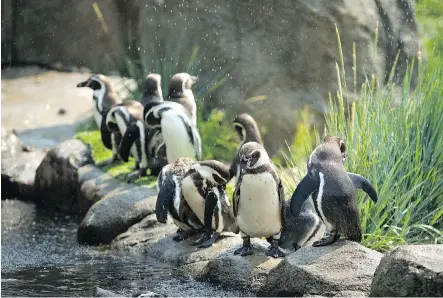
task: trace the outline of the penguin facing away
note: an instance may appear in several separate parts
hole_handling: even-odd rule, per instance
[[[141,171],[139,172],[131,173],[128,177],[127,182],[131,182],[140,176],[143,176],[146,172],[145,168],[149,168],[151,175],[157,176],[161,170],[167,163],[166,154],[166,150],[160,129],[147,127],[144,122],[143,119],[138,119],[134,122],[131,122],[123,136],[118,149],[119,154],[123,161],[127,162],[128,161],[131,149],[136,141],[140,144],[140,160],[147,161],[147,163],[140,166]],[[163,98],[161,88],[161,76],[158,74],[150,73],[145,78],[143,95],[141,101],[143,105],[151,101],[163,101]]]
[[[290,209],[292,214],[297,217],[304,202],[311,196],[317,213],[331,234],[319,241],[314,242],[312,246],[324,246],[334,243],[338,238],[338,233],[342,232],[350,241],[361,242],[362,236],[360,224],[360,219],[356,202],[355,193],[355,189],[363,189],[375,203],[378,200],[376,191],[370,182],[360,175],[346,172],[344,166],[344,162],[346,158],[346,147],[343,141],[339,138],[335,136],[326,136],[321,144],[314,149],[309,158],[307,164],[307,173],[298,185],[292,196],[291,200]]]
[[[111,133],[107,128],[105,118],[108,111],[113,107],[122,104],[122,101],[114,90],[106,77],[101,74],[93,74],[85,81],[77,84],[77,87],[90,87],[93,91],[93,97],[94,103],[93,108],[95,121],[100,130],[102,142],[106,148],[112,150],[114,156],[110,159],[102,162],[97,166],[106,165],[118,161],[117,147],[121,139],[121,135]]]
[[[166,223],[169,215],[175,224],[179,228],[176,236],[172,238],[175,241],[181,241],[197,233],[202,230],[203,225],[184,199],[183,199],[181,186],[184,175],[195,162],[195,161],[189,158],[180,158],[175,161],[167,165],[163,168],[158,176],[158,184],[157,182],[158,193],[155,210],[157,219],[160,223]]]
[[[236,183],[233,202],[234,212],[241,235],[243,239],[243,246],[234,252],[243,256],[252,254],[252,249],[250,241],[250,237],[265,237],[271,245],[266,254],[275,258],[284,256],[284,253],[279,249],[278,245],[280,236],[285,220],[284,189],[280,178],[264,147],[256,142],[247,142],[239,149],[240,173],[239,178]]]
[[[233,161],[230,169],[231,177],[236,177],[237,180],[240,173],[239,168],[240,166],[238,152],[243,144],[250,142],[256,142],[263,145],[263,143],[259,128],[256,122],[253,117],[246,113],[243,113],[236,116],[233,122],[233,125],[240,139],[240,144],[237,149],[236,156]]]
[[[182,181],[182,194],[184,199],[203,224],[205,228],[203,234],[194,244],[201,248],[210,246],[220,238],[221,232],[226,231],[238,233],[238,228],[226,190],[226,184],[230,178],[229,167],[218,161],[214,160],[195,162],[186,173]]]
[[[165,144],[168,163],[171,163],[181,157],[187,157],[192,158],[195,160],[201,160],[201,139],[197,128],[191,121],[187,115],[184,107],[180,104],[173,102],[167,102],[151,101],[145,105],[144,112],[144,120],[148,127],[161,129],[161,131]]]
[[[197,119],[197,108],[194,95],[192,90],[192,86],[197,82],[198,78],[187,73],[178,73],[172,76],[168,84],[168,92],[167,101],[170,101],[178,103],[184,106],[186,110],[186,113],[196,127]]]

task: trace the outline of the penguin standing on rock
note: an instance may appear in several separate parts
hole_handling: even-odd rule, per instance
[[[160,129],[165,143],[168,163],[171,163],[181,157],[188,157],[197,160],[201,160],[201,139],[198,130],[187,115],[186,110],[182,105],[174,102],[164,101],[166,102],[152,101],[145,105],[144,112],[144,120],[148,127]]]
[[[238,228],[226,190],[226,184],[230,178],[229,167],[215,160],[209,160],[207,161],[195,162],[186,173],[182,181],[182,194],[184,199],[205,227],[204,234],[194,243],[200,248],[205,247],[209,247],[219,239],[221,232],[226,231],[238,233]]]
[[[184,106],[186,110],[186,113],[191,120],[194,126],[197,122],[197,109],[194,95],[192,90],[192,86],[197,82],[197,77],[191,75],[187,73],[177,73],[171,77],[168,86],[168,92],[167,101],[170,101],[178,103]]]
[[[264,147],[256,142],[248,142],[243,145],[238,152],[240,165],[240,174],[236,184],[233,201],[234,211],[243,241],[243,246],[234,252],[243,256],[252,254],[252,249],[250,241],[250,237],[265,237],[271,245],[266,254],[275,258],[283,257],[284,253],[278,247],[280,235],[285,221],[284,189],[280,178]]]
[[[256,122],[253,117],[246,113],[243,113],[236,116],[233,122],[233,125],[241,141],[237,151],[237,154],[242,145],[248,142],[256,142],[259,144],[263,145],[262,137],[261,136],[260,131]],[[240,173],[239,169],[240,165],[238,158],[239,158],[238,153],[235,158],[231,165],[230,171],[231,177],[235,176],[237,180]]]
[[[113,151],[113,157],[110,159],[101,163],[100,165],[106,165],[118,161],[118,151],[117,147],[121,139],[120,135],[111,133],[107,128],[104,119],[108,111],[114,106],[121,105],[123,101],[119,97],[112,87],[107,78],[101,74],[93,74],[85,81],[77,84],[77,87],[88,87],[93,90],[94,110],[94,117],[97,125],[100,129],[102,141],[105,147]]]
[[[131,152],[138,155],[134,159],[140,162],[140,171],[132,173],[128,175],[127,182],[130,182],[139,177],[145,175],[148,167],[151,175],[157,176],[161,170],[167,163],[166,154],[166,150],[160,129],[156,128],[149,128],[144,124],[143,117],[140,119],[136,118],[136,121],[130,121],[120,143],[118,150],[119,154],[123,161],[127,162]],[[161,88],[161,77],[159,74],[151,73],[146,76],[144,84],[144,89],[141,104],[145,105],[147,103],[153,101],[158,101],[162,102],[163,98]],[[133,152],[134,142],[139,150]]]
[[[171,216],[173,221],[178,227],[177,235],[172,239],[175,241],[181,241],[198,232],[204,227],[196,215],[191,209],[185,200],[183,199],[181,185],[182,187],[182,179],[186,173],[195,162],[195,161],[189,158],[180,158],[162,168],[158,178],[158,184],[157,182],[158,194],[155,211],[157,219],[160,223],[166,223],[169,215]]]
[[[317,213],[331,234],[319,241],[314,242],[312,246],[325,246],[333,243],[339,238],[338,233],[342,232],[350,241],[361,242],[362,236],[358,211],[355,196],[355,190],[358,189],[364,190],[375,203],[378,200],[376,191],[369,181],[359,175],[346,172],[344,165],[346,158],[346,147],[343,141],[339,138],[335,136],[325,136],[323,143],[316,147],[309,157],[307,165],[307,174],[301,181],[292,195],[290,209],[292,214],[297,217],[305,201],[311,196]]]

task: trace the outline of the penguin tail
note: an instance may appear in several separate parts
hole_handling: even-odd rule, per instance
[[[173,203],[175,193],[177,185],[171,173],[167,173],[161,181],[160,189],[157,197],[156,206],[155,210],[157,219],[160,223],[167,223],[168,213],[170,207]]]
[[[128,161],[130,153],[130,150],[134,142],[140,137],[140,133],[139,128],[136,124],[131,124],[133,125],[129,125],[121,141],[118,149],[121,159],[126,162]]]
[[[370,198],[375,204],[378,200],[378,197],[375,189],[373,186],[367,179],[360,175],[352,173],[347,173],[350,178],[353,184],[355,189],[359,189],[364,191]]]
[[[293,216],[296,217],[298,216],[304,203],[314,191],[318,190],[320,184],[318,180],[310,175],[306,175],[300,182],[297,186],[291,198],[290,206],[290,210]]]

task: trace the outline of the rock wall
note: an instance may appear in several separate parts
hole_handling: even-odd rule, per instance
[[[66,3],[60,0],[51,0],[40,3],[20,0],[12,1],[2,0],[2,33],[2,61],[17,61],[65,64],[90,67],[105,72],[116,68],[109,61],[109,56],[115,54],[120,55],[130,49],[141,47],[140,55],[146,58],[148,69],[153,69],[165,52],[184,57],[181,65],[185,65],[195,45],[199,46],[198,65],[200,78],[212,77],[223,71],[229,72],[229,80],[215,93],[216,101],[211,101],[209,105],[234,105],[232,110],[249,110],[269,132],[266,141],[271,152],[281,145],[283,140],[291,138],[294,127],[292,109],[309,104],[318,112],[326,112],[328,93],[337,91],[336,62],[340,62],[335,26],[340,30],[349,90],[353,90],[352,66],[353,62],[352,49],[355,41],[357,66],[357,85],[364,81],[366,75],[373,74],[381,84],[385,81],[393,65],[397,51],[399,55],[395,80],[400,81],[408,64],[413,58],[417,58],[421,46],[414,11],[415,1],[363,0],[315,1],[305,0],[269,2],[265,0],[247,1],[205,1],[153,0],[149,1],[127,0],[101,0],[97,1],[107,25],[107,35],[97,17],[90,1],[82,0]],[[262,96],[268,100],[253,104],[246,104],[245,99],[256,96]],[[377,24],[379,25],[379,39],[376,47],[375,40]],[[157,46],[166,40],[168,50]],[[15,16],[13,22],[7,15]]]

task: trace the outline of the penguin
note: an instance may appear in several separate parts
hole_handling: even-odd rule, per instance
[[[263,146],[256,142],[247,142],[239,149],[240,174],[236,184],[233,201],[234,212],[241,235],[243,239],[243,246],[235,251],[234,254],[240,254],[243,256],[252,254],[252,249],[250,241],[250,237],[265,237],[271,245],[265,254],[274,258],[283,257],[284,253],[278,247],[280,235],[285,221],[284,189],[280,178],[274,165]]]
[[[329,245],[335,242],[339,237],[338,232],[343,233],[350,241],[361,242],[362,236],[358,211],[355,195],[355,190],[360,189],[366,192],[371,199],[375,203],[378,199],[376,191],[370,182],[365,178],[357,174],[347,172],[344,167],[344,163],[346,159],[346,145],[338,136],[326,136],[321,144],[313,150],[307,162],[307,173],[297,186],[291,198],[290,210],[293,216],[297,217],[304,202],[310,197],[312,198],[316,212],[325,225],[330,235],[313,243],[314,247]]]
[[[160,129],[158,128],[150,128],[145,125],[143,118],[134,122],[130,122],[123,136],[118,149],[119,154],[122,160],[127,162],[134,143],[137,142],[137,146],[142,149],[137,151],[139,155],[136,159],[144,162],[140,166],[140,171],[128,174],[127,181],[129,183],[141,176],[146,175],[146,171],[149,167],[150,175],[157,176],[161,170],[167,163],[166,150]],[[161,75],[154,73],[150,73],[145,77],[143,95],[141,100],[141,104],[144,105],[151,101],[163,101],[163,97],[161,89]]]
[[[202,230],[203,225],[196,215],[191,209],[187,203],[183,198],[181,188],[182,180],[185,174],[195,162],[193,159],[187,158],[180,158],[163,167],[158,177],[158,181],[157,185],[158,193],[155,210],[157,219],[160,223],[166,223],[169,215],[171,216],[173,221],[178,228],[177,235],[173,237],[173,240],[179,242],[197,233]]]
[[[152,101],[145,105],[144,110],[144,120],[148,127],[156,128],[160,128],[165,144],[168,163],[172,163],[177,159],[181,157],[187,157],[192,158],[195,160],[201,160],[201,139],[198,130],[187,115],[186,110],[182,105],[174,102],[164,101],[166,102]]]
[[[197,123],[197,109],[194,95],[192,90],[192,86],[197,82],[198,78],[187,73],[177,73],[171,77],[168,86],[168,92],[167,101],[170,101],[178,103],[184,106],[186,110],[186,113],[191,120],[195,127]]]
[[[242,145],[248,142],[256,142],[263,145],[262,137],[261,136],[260,131],[256,122],[253,117],[246,113],[243,113],[238,115],[234,118],[233,125],[240,139],[240,144],[237,149],[236,156],[233,161],[230,169],[231,177],[235,176],[238,181],[239,169],[240,166],[238,158],[238,152]]]
[[[113,154],[112,158],[101,163],[98,166],[106,165],[119,160],[117,147],[121,140],[121,135],[111,133],[107,128],[104,119],[107,112],[113,107],[122,104],[123,102],[114,90],[106,77],[101,74],[93,74],[85,81],[77,84],[77,87],[88,87],[93,90],[94,110],[94,119],[101,132],[101,138],[105,147],[112,150]]]
[[[201,237],[195,241],[194,245],[198,245],[199,248],[209,247],[220,238],[221,232],[225,231],[238,233],[238,228],[229,199],[226,192],[226,184],[230,177],[229,166],[215,160],[195,162],[186,173],[182,181],[182,194],[184,199],[192,210],[203,224],[205,229]]]

